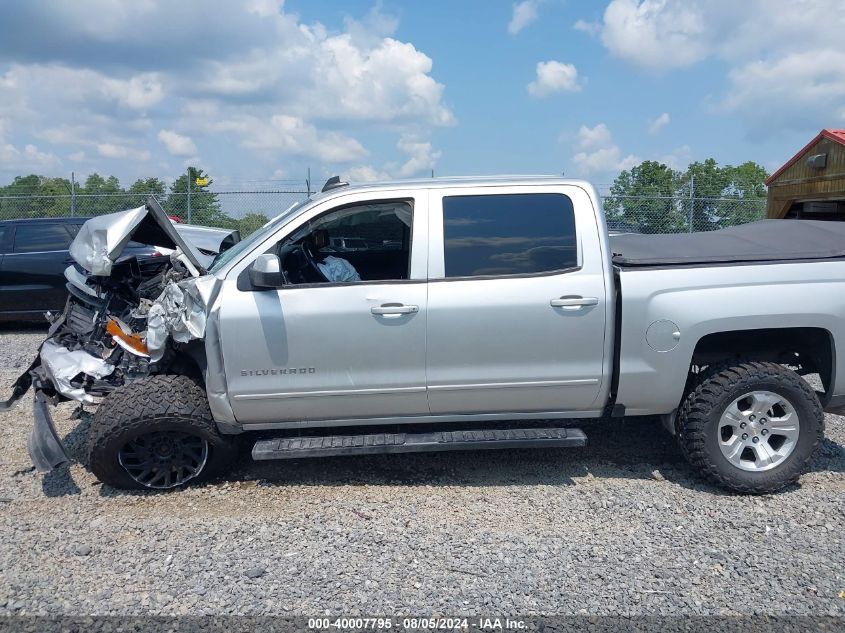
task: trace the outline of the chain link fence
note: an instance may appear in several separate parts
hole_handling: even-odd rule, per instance
[[[707,231],[766,218],[766,199],[700,198],[677,196],[620,196],[604,195],[602,199],[610,232],[671,233]],[[311,194],[305,186],[269,191],[235,191],[153,194],[169,214],[183,222],[240,230],[242,236],[246,236],[292,205],[306,199]],[[0,219],[77,216],[87,217],[120,211],[143,205],[149,193],[116,193],[43,196],[36,195],[0,196]]]
[[[765,198],[742,199],[736,198],[696,198],[672,196],[620,196],[604,195],[602,199],[609,231],[620,233],[678,233],[708,231],[765,219],[767,202]]]
[[[268,221],[294,204],[304,200],[310,195],[306,188],[272,191],[241,191],[178,193],[163,194],[157,193],[135,193],[89,194],[42,196],[36,195],[0,196],[0,220],[24,218],[75,217],[84,218],[121,211],[142,206],[150,195],[156,198],[168,214],[182,222],[240,230],[242,236],[248,235]]]

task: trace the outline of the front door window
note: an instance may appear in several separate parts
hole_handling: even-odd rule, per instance
[[[412,205],[406,201],[357,204],[334,210],[309,222],[278,245],[278,253],[287,282],[292,285],[303,284],[350,283],[376,281],[407,280],[410,275]]]

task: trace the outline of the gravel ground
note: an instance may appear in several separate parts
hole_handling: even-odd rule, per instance
[[[312,461],[253,463],[245,455],[228,479],[172,494],[126,493],[100,485],[81,464],[87,423],[71,419],[72,404],[61,405],[54,416],[75,463],[45,477],[32,472],[26,450],[32,403],[27,399],[0,420],[0,586],[0,614],[388,614],[708,614],[845,615],[845,447],[845,420],[828,415],[827,439],[810,472],[797,485],[773,496],[747,497],[729,494],[695,479],[672,442],[653,419],[584,425],[592,444],[586,449],[333,458]],[[44,334],[39,329],[0,330],[0,384],[4,390],[28,363]]]

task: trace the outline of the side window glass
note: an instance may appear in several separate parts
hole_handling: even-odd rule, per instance
[[[6,252],[7,248],[7,244],[6,242],[9,236],[10,230],[5,226],[0,226],[0,253]]]
[[[363,281],[400,280],[409,279],[410,265],[411,231],[413,216],[413,207],[409,201],[380,201],[351,205],[333,210],[315,219],[280,243],[278,252],[287,281],[292,284],[315,283],[351,283]]]
[[[562,194],[537,194],[509,194],[454,196],[443,198],[445,273],[447,278],[482,276],[500,276],[551,272],[577,267],[577,246],[573,205],[569,197]]]
[[[72,236],[65,225],[58,224],[35,223],[18,225],[15,234],[14,252],[19,253],[66,250],[69,246]]]

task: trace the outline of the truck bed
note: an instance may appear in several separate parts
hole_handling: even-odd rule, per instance
[[[622,268],[713,265],[750,262],[761,263],[779,263],[798,260],[819,260],[845,258],[845,222],[836,222],[812,220],[780,220],[769,219],[709,232],[674,234],[629,234],[610,236],[614,264]]]

